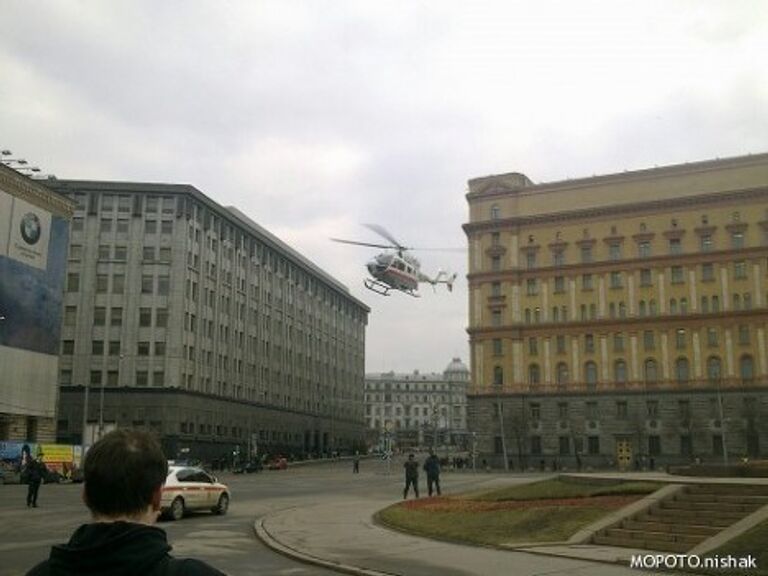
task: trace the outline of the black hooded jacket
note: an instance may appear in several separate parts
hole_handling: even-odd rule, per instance
[[[165,531],[158,527],[121,521],[112,523],[97,523],[81,525],[67,544],[53,546],[49,559],[34,567],[26,576],[172,576],[176,574],[187,576],[224,576],[224,574],[201,561],[192,559],[176,559],[168,555],[172,547],[168,544]]]

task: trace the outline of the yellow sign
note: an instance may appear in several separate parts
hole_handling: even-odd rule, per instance
[[[70,445],[46,444],[38,444],[38,452],[42,453],[44,463],[73,463],[73,447]]]

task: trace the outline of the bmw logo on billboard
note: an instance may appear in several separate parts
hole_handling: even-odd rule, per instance
[[[23,239],[27,244],[32,245],[36,244],[40,239],[42,232],[40,220],[36,214],[29,212],[22,219],[20,223],[20,232]]]

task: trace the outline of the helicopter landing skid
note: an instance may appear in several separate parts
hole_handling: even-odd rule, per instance
[[[389,285],[379,281],[369,278],[364,279],[364,284],[366,288],[380,295],[389,296],[390,292],[393,288]],[[412,291],[413,290],[398,289],[399,291],[417,298],[420,296]]]

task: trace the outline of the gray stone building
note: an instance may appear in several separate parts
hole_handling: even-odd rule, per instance
[[[467,431],[466,402],[469,371],[459,358],[454,358],[442,373],[421,373],[417,370],[409,374],[397,374],[393,372],[367,374],[365,380],[365,417],[367,422],[369,442],[372,446],[381,444],[387,435],[400,448],[451,445],[465,447]]]
[[[88,443],[111,427],[143,427],[159,434],[170,457],[187,457],[207,460],[243,458],[247,452],[299,454],[350,450],[362,444],[364,435],[363,402],[365,329],[369,309],[336,280],[234,208],[220,206],[194,187],[185,185],[57,180],[48,184],[77,203],[71,229],[61,341],[60,394],[57,435],[61,442]]]

